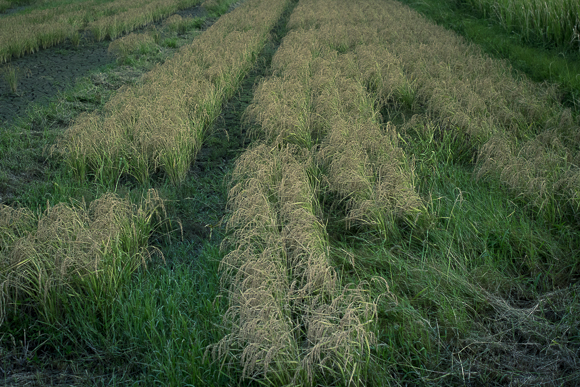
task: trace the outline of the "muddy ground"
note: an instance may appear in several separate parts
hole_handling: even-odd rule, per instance
[[[17,77],[17,88],[16,93],[12,92],[7,82],[2,75],[0,77],[0,127],[9,125],[16,118],[25,115],[27,107],[33,102],[45,104],[59,92],[73,85],[76,79],[85,76],[102,66],[115,62],[115,56],[107,52],[110,41],[96,42],[88,31],[83,37],[77,48],[68,42],[19,58],[15,58],[8,64],[0,66],[0,75],[9,65],[16,69]],[[208,13],[200,6],[175,12],[183,17],[205,17]],[[160,26],[163,21],[159,21],[134,32],[140,32],[153,26]],[[213,21],[209,21],[204,25],[205,29],[211,25]]]

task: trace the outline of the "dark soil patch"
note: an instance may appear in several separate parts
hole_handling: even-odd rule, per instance
[[[0,84],[0,120],[5,124],[17,117],[23,115],[26,109],[31,102],[43,103],[54,97],[57,93],[74,84],[75,79],[86,75],[91,71],[99,67],[115,61],[115,57],[107,54],[108,42],[99,42],[97,43],[87,43],[75,48],[71,44],[66,44],[44,50],[12,61],[10,65],[17,69],[17,90],[14,94],[5,81]]]
[[[17,117],[24,115],[30,103],[46,103],[59,92],[73,85],[77,78],[85,76],[100,67],[115,62],[116,58],[107,52],[110,41],[95,42],[87,31],[83,37],[81,44],[77,48],[68,42],[11,61],[9,65],[15,68],[17,72],[17,88],[16,93],[12,92],[8,84],[4,79],[0,79],[0,125],[6,125]],[[200,6],[175,12],[183,17],[207,17],[207,12]],[[162,26],[162,20],[134,32],[142,31],[153,26]],[[202,29],[208,28],[216,20],[208,20]]]

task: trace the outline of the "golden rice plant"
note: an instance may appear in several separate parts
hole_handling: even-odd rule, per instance
[[[382,99],[382,103],[393,98],[415,112],[427,111],[434,120],[451,123],[466,130],[481,144],[499,128],[516,132],[524,137],[554,115],[554,93],[538,87],[527,81],[515,81],[504,64],[488,58],[475,48],[468,45],[452,33],[431,23],[426,23],[418,14],[396,2],[384,2],[376,1],[357,3],[337,0],[332,2],[332,12],[316,11],[321,6],[315,2],[310,2],[303,16],[296,13],[291,17],[290,25],[298,26],[316,24],[319,32],[318,38],[345,56],[343,70],[348,71]],[[353,15],[344,21],[344,14]]]
[[[259,124],[259,130],[267,136],[270,142],[280,144],[295,144],[309,149],[317,143],[317,134],[313,132],[313,114],[311,104],[312,97],[309,85],[291,78],[287,79],[273,77],[262,82],[255,91],[253,103],[246,112],[247,117]]]
[[[294,30],[289,32],[283,41],[272,61],[272,66],[273,70],[276,75],[299,80],[305,80],[311,77],[312,73],[311,64],[312,60],[319,56],[331,51],[329,47],[320,43],[319,36],[313,31]]]
[[[381,135],[380,127],[353,121],[335,121],[322,143],[320,156],[328,171],[327,177],[330,190],[336,192],[347,201],[348,210],[347,223],[366,228],[376,229],[387,239],[398,230],[397,220],[414,222],[423,209],[422,202],[414,188],[412,176],[412,171],[406,163],[403,152],[394,145],[394,130],[390,127],[390,136],[373,137],[372,134]]]
[[[354,80],[342,77],[338,73],[334,78],[320,77],[319,81],[325,85],[316,102],[316,113],[326,120],[328,135],[321,141],[320,158],[328,170],[329,188],[347,199],[349,208],[348,222],[378,229],[386,237],[397,230],[396,219],[411,220],[422,211],[422,203],[414,188],[412,171],[402,150],[398,147],[395,128],[390,124],[384,129],[379,126],[379,118],[374,106],[373,100],[362,85]],[[334,66],[333,61],[328,61],[322,66]]]
[[[132,33],[121,38],[115,40],[110,43],[108,48],[108,52],[116,55],[118,59],[125,60],[129,55],[133,54],[146,53],[152,50],[155,45],[155,42],[153,37],[146,33],[140,34]]]
[[[412,87],[409,81],[404,74],[402,64],[400,59],[382,45],[372,44],[374,38],[370,36],[364,39],[364,44],[356,45],[352,52],[347,53],[337,58],[337,65],[343,75],[349,78],[355,79],[365,86],[370,93],[377,96],[378,101],[381,105],[385,105],[390,102],[396,102],[404,99],[401,91]]]
[[[145,182],[153,172],[162,171],[175,183],[183,181],[200,147],[207,130],[218,115],[225,100],[232,96],[251,67],[267,39],[267,34],[284,10],[285,2],[277,2],[273,4],[266,0],[254,0],[222,17],[189,46],[185,47],[176,55],[146,75],[142,84],[129,88],[114,97],[106,104],[104,118],[91,121],[94,128],[88,127],[89,133],[99,133],[108,139],[92,141],[92,134],[83,132],[83,125],[71,127],[57,145],[57,149],[65,158],[81,160],[65,161],[76,169],[83,170],[75,164],[86,165],[91,174],[111,182],[117,181],[122,174],[132,175],[138,182]],[[78,145],[86,140],[90,145]],[[81,172],[80,176],[86,176],[89,172]],[[94,160],[88,164],[82,160]]]
[[[305,167],[314,160],[296,155],[297,149],[285,147],[281,150],[261,145],[244,153],[237,162],[233,175],[234,184],[229,194],[229,203],[232,213],[228,226],[233,232],[229,242],[235,249],[222,260],[225,281],[229,285],[230,303],[227,318],[232,325],[232,332],[213,347],[214,357],[229,355],[235,363],[241,363],[244,377],[260,378],[270,385],[289,384],[311,385],[322,382],[333,383],[344,380],[345,374],[353,378],[352,384],[362,384],[364,380],[364,364],[369,361],[370,347],[375,339],[364,323],[375,316],[375,305],[369,302],[361,289],[339,288],[337,275],[329,263],[327,235],[324,227],[316,215],[318,204]]]
[[[554,213],[554,203],[560,209],[573,203],[576,196],[574,162],[578,141],[576,134],[578,125],[571,117],[563,119],[562,107],[557,102],[555,89],[535,84],[525,79],[515,79],[506,64],[489,58],[453,34],[433,24],[425,22],[416,12],[393,1],[356,3],[337,0],[332,2],[333,12],[302,10],[302,20],[294,14],[290,21],[299,27],[315,25],[324,37],[319,37],[338,51],[345,51],[338,59],[342,73],[349,77],[354,77],[378,98],[379,104],[398,103],[413,114],[419,113],[446,130],[457,130],[466,134],[473,148],[481,150],[479,156],[480,176],[491,175],[498,177],[518,194],[526,197],[542,209],[551,208]],[[340,21],[340,14],[354,15],[346,21]],[[309,1],[309,6],[317,10],[321,5]],[[509,143],[501,144],[497,138],[509,138]],[[350,36],[342,31],[345,24]]]
[[[92,32],[95,39],[99,41],[108,37],[112,39],[152,22],[168,16],[180,9],[187,8],[199,3],[199,0],[118,0],[114,2],[99,2],[85,1],[62,5],[54,8],[33,10],[25,14],[6,15],[0,25],[0,63],[8,61],[13,57],[18,57],[62,42],[68,38],[75,42],[80,31],[87,30]]]
[[[183,20],[183,19],[180,15],[176,14],[171,16],[163,21],[163,25],[167,27],[170,31],[177,31],[178,27],[178,26]]]
[[[491,176],[498,180],[552,221],[555,222],[571,208],[576,215],[580,207],[579,195],[580,189],[580,155],[574,149],[566,146],[566,140],[558,130],[550,130],[523,144],[518,144],[515,140],[504,135],[498,135],[493,137],[483,146],[479,155],[477,175],[479,179],[484,176]],[[575,132],[580,131],[580,126],[573,126]]]
[[[465,129],[482,143],[497,130],[509,131],[520,137],[526,137],[543,128],[546,121],[559,114],[553,91],[540,87],[525,79],[519,80],[514,79],[505,63],[493,60],[449,31],[430,23],[425,23],[418,14],[394,2],[389,2],[385,8],[380,23],[393,22],[397,20],[404,20],[405,27],[400,23],[393,29],[382,28],[383,37],[388,43],[388,47],[401,58],[407,77],[416,81],[418,99],[426,105],[427,111],[439,120],[449,119],[452,124]],[[400,28],[410,27],[412,32],[404,35],[400,40]]]
[[[184,18],[177,14],[175,14],[164,20],[163,25],[170,31],[177,32],[181,34],[185,33],[188,29],[195,25],[196,21],[198,23],[200,21],[190,17]]]
[[[325,227],[317,216],[320,211],[316,193],[307,172],[309,165],[315,161],[310,157],[294,157],[296,152],[289,148],[281,155],[281,168],[282,178],[279,184],[280,218],[284,243],[288,258],[288,262],[295,284],[290,295],[295,306],[296,325],[305,327],[303,334],[309,344],[301,355],[302,361],[293,380],[306,380],[308,384],[313,384],[315,380],[320,378],[334,382],[343,381],[350,376],[352,385],[364,385],[365,380],[364,370],[370,359],[370,346],[376,343],[376,338],[364,323],[374,318],[376,314],[376,306],[368,300],[363,288],[341,288],[337,275],[330,262],[328,239]]]
[[[279,378],[288,373],[287,367],[296,367],[299,346],[296,339],[286,299],[290,287],[283,244],[278,227],[277,205],[268,198],[274,192],[279,167],[274,159],[269,158],[262,148],[243,154],[236,164],[233,176],[235,184],[229,192],[229,206],[233,212],[228,224],[229,230],[235,230],[229,242],[235,249],[224,257],[220,265],[224,273],[222,279],[229,288],[230,307],[224,319],[231,325],[231,333],[222,339],[213,349],[214,356],[232,355],[234,362],[243,365],[243,377],[254,377]]]
[[[60,203],[50,207],[38,218],[28,210],[16,210],[2,205],[0,212],[3,216],[0,222],[0,233],[3,243],[0,253],[0,282],[1,286],[0,303],[0,322],[4,319],[5,306],[18,308],[20,304],[30,307],[46,322],[54,323],[62,316],[61,304],[67,297],[82,296],[88,286],[98,287],[100,296],[114,296],[119,288],[138,267],[144,266],[152,251],[148,243],[151,233],[165,221],[166,217],[162,201],[155,190],[151,190],[138,206],[113,194],[106,194],[94,201],[88,207],[84,202],[71,204]],[[86,302],[100,302],[87,299]]]
[[[84,181],[90,172],[99,182],[114,182],[119,175],[127,172],[127,163],[120,160],[123,146],[122,142],[123,138],[116,127],[107,124],[96,112],[80,114],[55,145],[52,149],[53,153],[57,153],[63,156],[68,168],[78,180]],[[102,149],[109,149],[106,153],[99,151]]]
[[[328,172],[324,177],[332,190],[348,203],[347,223],[379,230],[386,237],[397,229],[396,224],[397,219],[411,220],[422,210],[422,204],[413,187],[412,172],[401,149],[396,146],[396,133],[393,126],[388,126],[386,131],[380,127],[380,118],[375,106],[375,98],[386,102],[407,83],[398,59],[385,50],[376,50],[373,54],[370,47],[364,45],[364,37],[373,32],[362,30],[353,38],[341,27],[340,15],[336,15],[329,28],[324,19],[337,13],[327,12],[317,24],[317,29],[291,31],[282,43],[272,62],[275,76],[262,82],[256,92],[254,102],[248,109],[248,115],[259,123],[270,142],[277,144],[293,143],[310,149],[322,141],[318,158]],[[298,6],[291,18],[291,25],[301,26],[306,25],[296,15],[311,17],[310,6],[315,10],[318,5],[309,2]]]

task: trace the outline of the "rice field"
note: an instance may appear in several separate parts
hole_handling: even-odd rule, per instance
[[[68,39],[78,43],[84,31],[90,31],[92,39],[99,41],[106,39],[113,39],[158,20],[165,18],[178,10],[198,5],[202,0],[166,0],[158,1],[150,0],[105,2],[97,0],[69,2],[56,7],[33,9],[29,12],[9,14],[2,17],[0,25],[0,64],[10,61],[13,56],[17,58],[61,43]]]
[[[562,105],[559,84],[537,83],[513,72],[509,62],[493,58],[454,33],[436,25],[396,0],[247,0],[135,82],[118,89],[95,110],[79,112],[44,145],[52,170],[48,187],[0,207],[0,354],[12,359],[24,356],[22,340],[28,332],[34,355],[61,364],[66,356],[70,375],[87,372],[88,361],[99,365],[90,371],[104,384],[331,386],[458,386],[465,385],[572,386],[580,383],[580,126],[578,111]],[[159,40],[154,33],[125,35],[108,46],[122,67],[157,50]],[[174,33],[191,21],[172,15],[162,25]],[[3,376],[17,384],[16,370]]]

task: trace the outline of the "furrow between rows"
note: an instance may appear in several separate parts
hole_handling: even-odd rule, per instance
[[[174,184],[183,181],[200,148],[207,130],[218,115],[224,102],[236,91],[264,46],[269,32],[280,17],[287,4],[283,2],[272,3],[265,0],[254,0],[224,16],[190,45],[184,48],[171,59],[148,73],[143,83],[120,92],[106,104],[104,114],[92,113],[80,116],[74,125],[69,128],[55,148],[79,179],[83,180],[90,174],[98,181],[111,185],[127,174],[141,183],[146,183],[154,172],[163,171]]]

